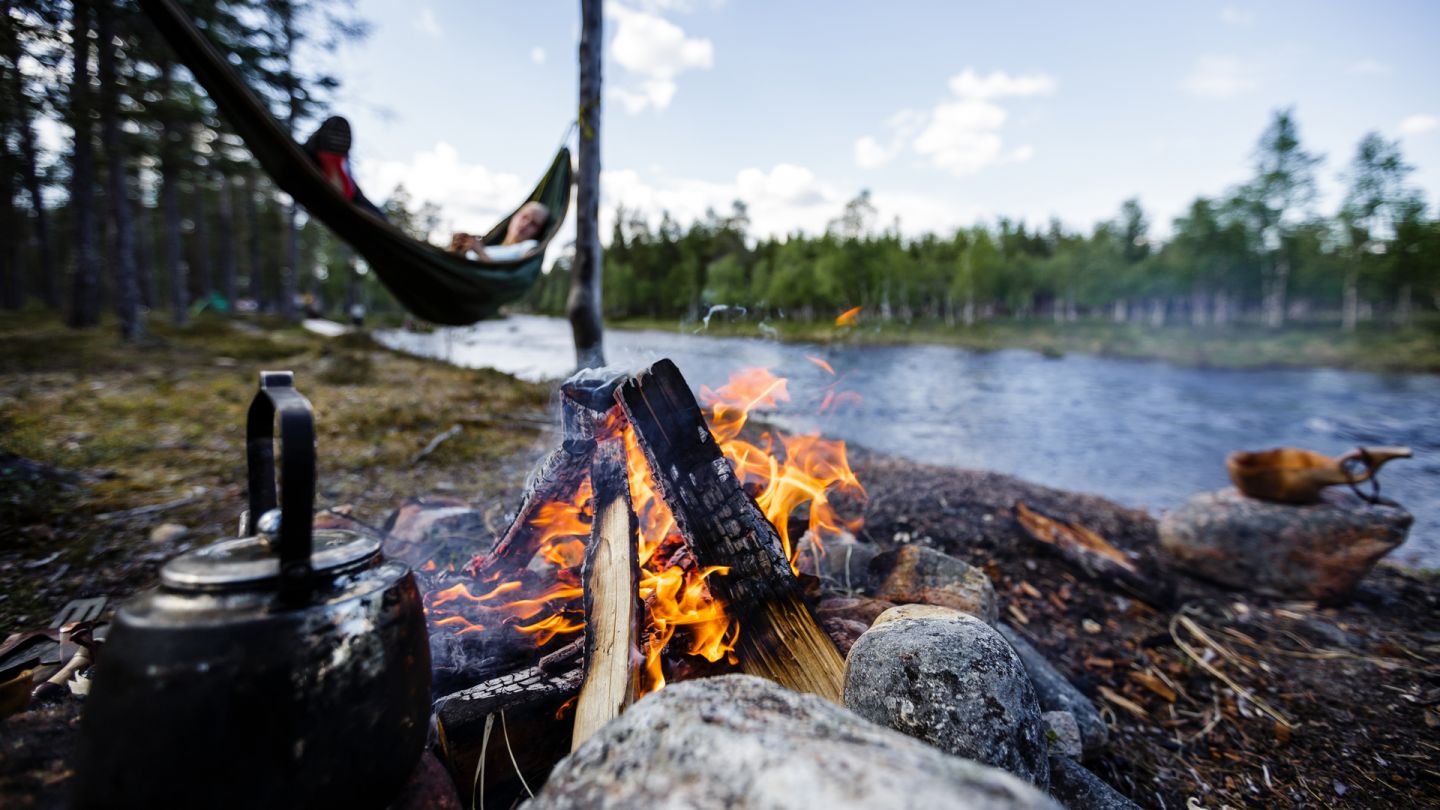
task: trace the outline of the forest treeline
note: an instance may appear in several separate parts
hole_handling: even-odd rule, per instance
[[[1421,192],[1413,187],[1398,143],[1370,133],[1350,156],[1328,164],[1304,147],[1293,110],[1281,110],[1266,126],[1254,151],[1252,179],[1216,198],[1198,198],[1161,238],[1138,200],[1124,202],[1115,218],[1085,231],[1005,219],[914,238],[879,227],[867,192],[847,203],[824,233],[755,239],[742,201],[689,224],[621,208],[604,257],[603,304],[609,318],[695,318],[717,305],[739,306],[756,315],[824,319],[859,305],[872,317],[961,324],[994,318],[1103,319],[1222,324],[1243,320],[1277,326],[1290,319],[1329,320],[1350,329],[1365,321],[1399,325],[1440,306],[1440,226]],[[0,307],[46,306],[81,328],[114,311],[125,338],[141,336],[147,316],[184,324],[198,309],[271,311],[293,317],[309,302],[337,317],[359,302],[372,311],[400,311],[362,262],[274,186],[131,0],[0,0]],[[320,69],[330,51],[367,33],[346,0],[187,0],[184,5],[284,124],[301,140],[325,114],[339,81]],[[383,207],[394,223],[418,238],[444,241],[439,210],[396,188]],[[558,259],[521,306],[553,314],[565,310],[569,258],[559,249]],[[1321,171],[1338,173],[1346,190],[1338,211],[1316,211],[1314,182]]]
[[[163,313],[180,325],[205,308],[234,312],[238,305],[293,315],[306,294],[341,301],[375,295],[373,280],[356,275],[344,247],[274,186],[131,0],[0,0],[0,305],[9,310],[37,304],[62,312],[73,327],[94,326],[104,310],[114,311],[127,340],[141,336],[146,316]],[[338,44],[364,36],[367,31],[344,0],[195,0],[184,5],[281,121],[302,139],[324,113],[339,80],[315,69]],[[47,153],[44,140],[60,142]]]
[[[1421,192],[1407,183],[1409,172],[1398,143],[1371,132],[1337,173],[1346,191],[1338,212],[1316,211],[1316,176],[1324,168],[1322,158],[1303,147],[1293,110],[1276,111],[1254,147],[1252,179],[1215,198],[1197,197],[1164,238],[1156,238],[1149,217],[1136,198],[1124,202],[1114,218],[1081,233],[1054,221],[1040,226],[1010,219],[912,239],[875,228],[876,211],[864,191],[845,206],[823,235],[752,240],[744,202],[685,226],[664,215],[654,227],[638,212],[619,210],[605,257],[604,305],[607,316],[649,318],[699,317],[717,305],[745,307],[751,316],[826,319],[859,305],[873,318],[970,323],[989,318],[1045,318],[1063,322],[1089,318],[1157,324],[1222,325],[1242,321],[1279,326],[1290,320],[1330,320],[1349,330],[1365,320],[1405,326],[1419,311],[1440,309],[1440,227]],[[567,283],[562,263],[528,299],[538,312],[562,312]]]

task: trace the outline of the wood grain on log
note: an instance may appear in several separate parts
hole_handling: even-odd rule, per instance
[[[620,387],[616,396],[632,425],[659,487],[697,561],[703,566],[728,566],[729,572],[709,578],[711,590],[741,627],[736,652],[743,671],[771,679],[787,687],[839,701],[843,683],[843,660],[801,598],[800,587],[783,552],[779,535],[744,488],[704,422],[702,412],[674,363],[664,359]]]
[[[1098,534],[1078,524],[1061,522],[1030,509],[1022,502],[1016,501],[1014,508],[1015,519],[1029,538],[1093,581],[1128,594],[1154,607],[1170,608],[1175,600],[1175,583],[1161,575],[1148,575],[1140,570],[1133,561]]]
[[[591,475],[595,501],[595,521],[583,564],[584,602],[586,620],[584,673],[576,707],[571,749],[579,746],[599,728],[616,717],[636,699],[638,683],[637,667],[641,604],[638,595],[639,578],[636,525],[630,504],[624,440],[618,436],[600,441],[596,451]]]

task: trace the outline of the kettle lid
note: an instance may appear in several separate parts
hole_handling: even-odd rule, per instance
[[[270,589],[278,587],[281,579],[281,563],[272,538],[262,535],[225,540],[182,554],[165,564],[159,574],[164,587],[176,590],[203,592]],[[315,578],[335,576],[368,567],[380,554],[382,540],[371,535],[350,531],[330,529],[313,531],[313,546],[309,561]]]

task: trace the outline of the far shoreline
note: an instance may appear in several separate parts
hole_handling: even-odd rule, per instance
[[[1058,324],[1048,321],[991,321],[965,326],[936,321],[890,322],[862,322],[844,328],[827,321],[767,320],[720,320],[717,316],[707,327],[699,321],[637,318],[607,320],[607,325],[620,330],[702,333],[717,337],[769,338],[788,343],[885,346],[920,345],[950,346],[981,352],[1021,349],[1052,357],[1075,354],[1114,359],[1161,361],[1183,367],[1233,370],[1312,369],[1322,368],[1380,373],[1440,374],[1440,319],[1402,328],[1365,327],[1348,334],[1329,324],[1303,324],[1272,330],[1248,323],[1224,328],[1179,326],[1152,327],[1095,320]]]

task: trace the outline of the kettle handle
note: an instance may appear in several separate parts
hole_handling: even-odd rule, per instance
[[[281,522],[279,535],[280,587],[282,597],[289,599],[303,598],[308,594],[312,578],[312,528],[316,470],[315,435],[313,412],[309,401],[294,388],[292,371],[261,371],[258,391],[249,408],[247,418],[247,453],[249,509],[243,534],[254,535],[259,517],[276,507],[274,429],[277,413],[280,427],[282,490],[280,494]]]

